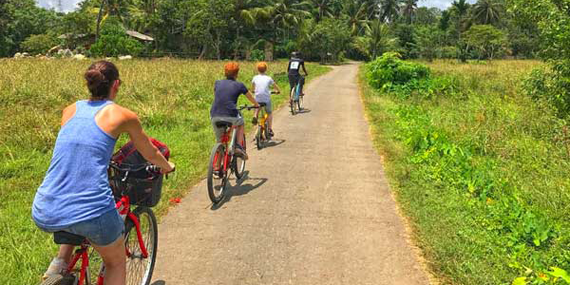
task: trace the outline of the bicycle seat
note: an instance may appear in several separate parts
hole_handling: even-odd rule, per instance
[[[85,237],[66,232],[62,231],[59,231],[54,233],[54,242],[57,244],[68,244],[77,246],[81,245],[86,238]]]
[[[260,107],[264,107],[268,104],[265,103],[258,103]]]
[[[221,128],[228,128],[232,126],[232,123],[231,122],[223,121],[219,121],[215,123],[216,125],[216,127]]]

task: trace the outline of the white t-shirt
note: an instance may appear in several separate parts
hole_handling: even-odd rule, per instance
[[[267,103],[270,102],[270,97],[271,93],[270,89],[273,84],[274,84],[274,80],[269,76],[260,74],[253,77],[252,82],[255,86],[255,97],[256,101],[261,102]]]

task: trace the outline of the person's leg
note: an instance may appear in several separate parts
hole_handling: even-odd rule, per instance
[[[73,251],[75,247],[74,245],[70,245],[64,244],[66,245],[60,245],[60,248],[58,253],[57,258],[64,260],[66,263],[70,263],[72,257]]]
[[[64,244],[66,245],[60,245],[59,251],[57,255],[51,262],[48,268],[44,274],[42,279],[45,279],[53,275],[62,274],[66,270],[68,266],[71,261],[73,252],[75,247],[74,245],[70,245]]]
[[[104,285],[124,285],[126,280],[126,260],[124,240],[123,236],[120,236],[117,240],[109,245],[105,246],[97,246],[92,244],[93,247],[101,256],[105,265],[105,278]]]

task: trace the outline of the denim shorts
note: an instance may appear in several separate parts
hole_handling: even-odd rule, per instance
[[[272,112],[272,105],[271,101],[267,101],[269,102],[260,102],[258,103],[262,103],[266,105],[264,107],[267,114],[271,114]]]
[[[119,237],[123,235],[125,231],[124,222],[116,209],[113,209],[96,218],[74,224],[58,231],[63,231],[85,237],[89,240],[89,242],[97,246],[107,246],[116,241]],[[48,232],[54,232],[53,230],[49,230],[41,229]]]

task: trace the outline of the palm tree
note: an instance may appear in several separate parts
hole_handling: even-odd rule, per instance
[[[470,6],[467,0],[456,0],[452,2],[452,8],[454,11],[460,18],[465,16],[467,13]]]
[[[342,13],[348,17],[348,22],[351,29],[351,32],[353,36],[360,34],[367,26],[369,21],[368,20],[367,13],[369,8],[366,2],[359,3],[355,1],[350,0],[343,2]]]
[[[100,28],[101,24],[108,16],[113,15],[118,17],[120,22],[124,23],[122,15],[126,13],[126,9],[127,9],[126,5],[120,5],[121,1],[119,0],[101,0],[100,6],[97,19],[96,28],[96,39],[98,39],[100,32]]]
[[[369,41],[369,50],[373,60],[374,59],[390,49],[396,44],[396,39],[391,36],[389,27],[384,23],[379,20],[374,20],[371,24],[367,30],[366,35]]]
[[[310,2],[315,9],[316,7],[317,13],[315,20],[318,22],[322,20],[325,16],[332,16],[332,11],[331,13],[332,5],[331,7],[332,1],[330,0],[310,0]]]
[[[474,20],[481,24],[494,24],[499,22],[503,8],[503,4],[496,0],[479,0],[474,6],[472,11]]]
[[[417,10],[418,6],[417,4],[418,0],[404,0],[404,2],[402,8],[402,13],[406,18],[408,22],[408,24],[411,24],[412,23],[412,19],[415,14],[416,10]]]
[[[381,13],[380,14],[380,19],[387,22],[393,22],[398,16],[399,5],[401,1],[402,0],[380,0]]]
[[[307,11],[311,4],[307,2],[300,2],[297,0],[275,0],[274,2],[264,7],[256,8],[256,14],[259,21],[265,21],[270,29],[269,35],[269,39],[267,39],[265,48],[266,52],[266,60],[273,60],[273,53],[274,45],[277,40],[277,34],[282,31],[287,31],[298,27],[302,20],[311,16],[311,14]]]
[[[135,30],[143,32],[147,32],[151,27],[152,21],[156,13],[157,9],[156,0],[132,0],[128,6],[129,22],[129,27]]]

